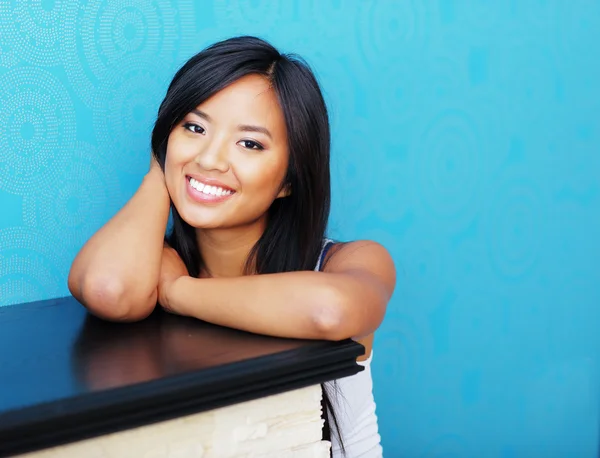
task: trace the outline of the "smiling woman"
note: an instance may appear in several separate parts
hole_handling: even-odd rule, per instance
[[[262,76],[250,73],[221,90],[187,114],[169,134],[165,163],[165,181],[174,206],[183,220],[193,227],[202,229],[244,226],[245,231],[251,230],[253,235],[264,233],[269,208],[275,199],[284,197],[290,194],[283,184],[288,169],[288,153],[285,121],[275,91],[271,90],[270,82]]]
[[[296,56],[282,55],[268,43],[253,37],[239,37],[214,44],[190,59],[176,74],[159,109],[152,137],[153,156],[150,170],[130,202],[87,242],[73,263],[69,277],[69,290],[93,313],[108,320],[125,321],[143,320],[158,304],[171,312],[250,332],[283,337],[336,340],[355,338],[367,348],[361,363],[366,370],[325,388],[326,419],[335,426],[330,437],[328,423],[323,434],[332,441],[332,456],[381,457],[370,369],[373,333],[379,327],[395,285],[395,269],[389,253],[381,245],[370,241],[335,243],[325,237],[330,201],[329,161],[330,135],[327,110],[318,84],[308,65]],[[169,210],[173,215],[173,230],[165,236]]]

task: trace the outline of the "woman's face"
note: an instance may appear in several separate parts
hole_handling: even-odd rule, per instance
[[[263,223],[268,209],[275,199],[286,196],[287,191],[283,184],[288,165],[288,154],[285,121],[275,93],[266,79],[258,75],[250,75],[242,78],[211,97],[186,116],[172,131],[169,137],[165,165],[165,180],[172,201],[183,220],[193,227],[207,229],[236,227],[256,223]]]

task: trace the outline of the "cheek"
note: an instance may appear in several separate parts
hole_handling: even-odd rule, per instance
[[[165,173],[168,170],[173,170],[178,163],[181,162],[181,150],[182,152],[181,143],[177,141],[177,137],[172,135],[169,139],[167,147],[165,162]]]
[[[165,162],[170,164],[171,168],[178,168],[194,159],[198,152],[198,143],[191,140],[179,131],[173,131],[168,139],[166,158]]]
[[[171,197],[173,198],[175,189],[176,177],[176,169],[167,152],[167,156],[165,162],[164,174],[166,187]]]
[[[186,159],[185,150],[185,142],[178,141],[176,136],[172,135],[169,139],[165,161],[165,166],[164,170],[165,180],[169,193],[173,196],[173,192],[177,190],[176,186],[182,175],[183,166],[190,160]]]
[[[287,164],[280,162],[268,161],[262,161],[251,166],[239,168],[237,174],[245,191],[252,191],[253,194],[261,194],[266,199],[273,198],[278,192],[280,188],[287,171]]]

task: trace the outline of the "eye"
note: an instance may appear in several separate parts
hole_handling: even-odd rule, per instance
[[[264,150],[264,146],[254,141],[250,140],[241,140],[238,144],[247,149],[260,150]]]
[[[192,123],[186,123],[182,126],[189,131],[196,134],[200,134],[204,135],[206,131],[205,130],[202,126]]]

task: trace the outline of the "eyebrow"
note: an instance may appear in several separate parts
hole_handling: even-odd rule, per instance
[[[272,136],[269,130],[265,128],[260,126],[248,125],[240,125],[239,124],[238,129],[243,132],[257,132],[262,133],[269,137],[272,141]]]
[[[207,114],[197,109],[194,109],[190,111],[192,112],[192,113],[204,119],[209,122],[212,122],[212,118]]]

